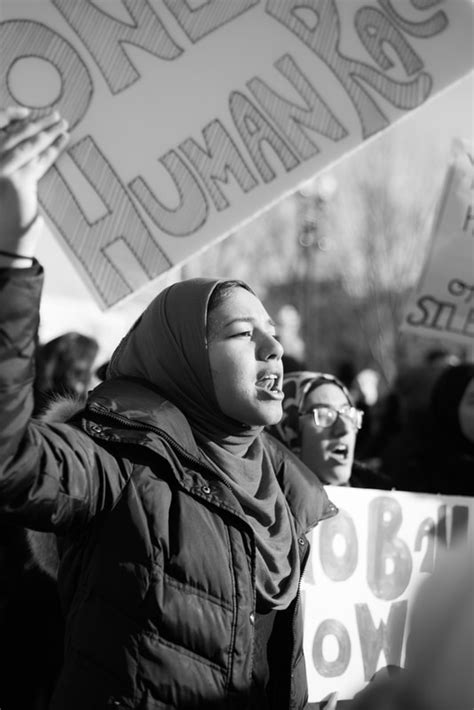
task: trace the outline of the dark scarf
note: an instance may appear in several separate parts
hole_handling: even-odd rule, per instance
[[[184,413],[203,456],[216,473],[223,478],[232,490],[255,534],[257,557],[256,581],[258,606],[260,610],[286,608],[296,595],[299,577],[299,558],[293,521],[286,501],[277,481],[274,468],[260,436],[263,427],[249,426],[227,417],[220,409],[216,399],[208,357],[206,334],[208,302],[219,280],[214,279],[193,279],[169,286],[155,298],[124,338],[112,356],[107,375],[108,379],[121,376],[137,377],[149,381],[170,401]]]

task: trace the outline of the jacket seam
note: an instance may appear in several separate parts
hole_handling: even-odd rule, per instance
[[[235,584],[235,567],[233,563],[234,559],[233,551],[230,538],[229,528],[226,525],[226,540],[228,548],[231,574],[232,584],[232,596],[233,600],[232,609],[231,636],[227,657],[228,659],[227,665],[226,690],[228,690],[230,686],[233,673],[233,662],[235,647],[235,643],[237,624],[237,604]]]
[[[221,673],[225,673],[225,668],[222,666],[208,659],[203,656],[192,651],[181,645],[164,638],[160,635],[151,631],[145,631],[144,635],[162,645],[172,649],[183,655],[185,655],[202,664],[216,670]]]
[[[167,573],[163,571],[163,575],[170,585],[189,594],[194,594],[205,599],[210,602],[220,607],[224,607],[227,611],[232,611],[232,605],[225,600],[205,592],[197,587],[188,583],[185,583],[171,576]]]
[[[240,511],[231,505],[223,501],[216,496],[207,496],[197,491],[192,486],[188,488],[186,485],[178,481],[178,485],[184,490],[202,503],[211,505],[219,510],[228,512],[250,527],[248,521]]]

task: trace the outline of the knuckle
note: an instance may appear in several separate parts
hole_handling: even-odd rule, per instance
[[[47,135],[45,131],[39,131],[35,135],[24,141],[25,148],[25,152],[29,152],[36,149],[44,143]]]
[[[16,147],[15,152],[16,152],[20,155],[22,155],[26,154],[30,152],[34,145],[34,140],[32,139],[29,139],[25,140]]]
[[[35,140],[30,138],[30,139],[25,140],[18,144],[13,147],[10,152],[11,152],[13,157],[21,158],[29,154],[34,148],[35,144]]]

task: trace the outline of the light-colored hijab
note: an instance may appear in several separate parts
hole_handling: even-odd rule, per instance
[[[206,331],[209,302],[215,289],[223,281],[214,279],[193,279],[169,286],[155,298],[123,339],[112,356],[106,378],[135,377],[151,383],[161,394],[184,413],[200,450],[209,465],[231,488],[255,534],[257,554],[257,609],[262,610],[286,608],[296,595],[299,577],[299,557],[293,520],[283,493],[278,483],[271,457],[265,448],[261,434],[263,427],[246,425],[227,416],[220,409],[216,398],[208,356]]]

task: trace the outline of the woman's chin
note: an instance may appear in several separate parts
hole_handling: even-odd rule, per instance
[[[283,415],[282,405],[280,401],[275,400],[271,401],[260,402],[254,413],[251,424],[259,426],[271,426],[279,423]]]
[[[325,479],[324,481],[326,484],[339,486],[343,485],[347,485],[351,475],[351,467],[347,464],[339,464],[331,467],[331,469],[325,472]]]

